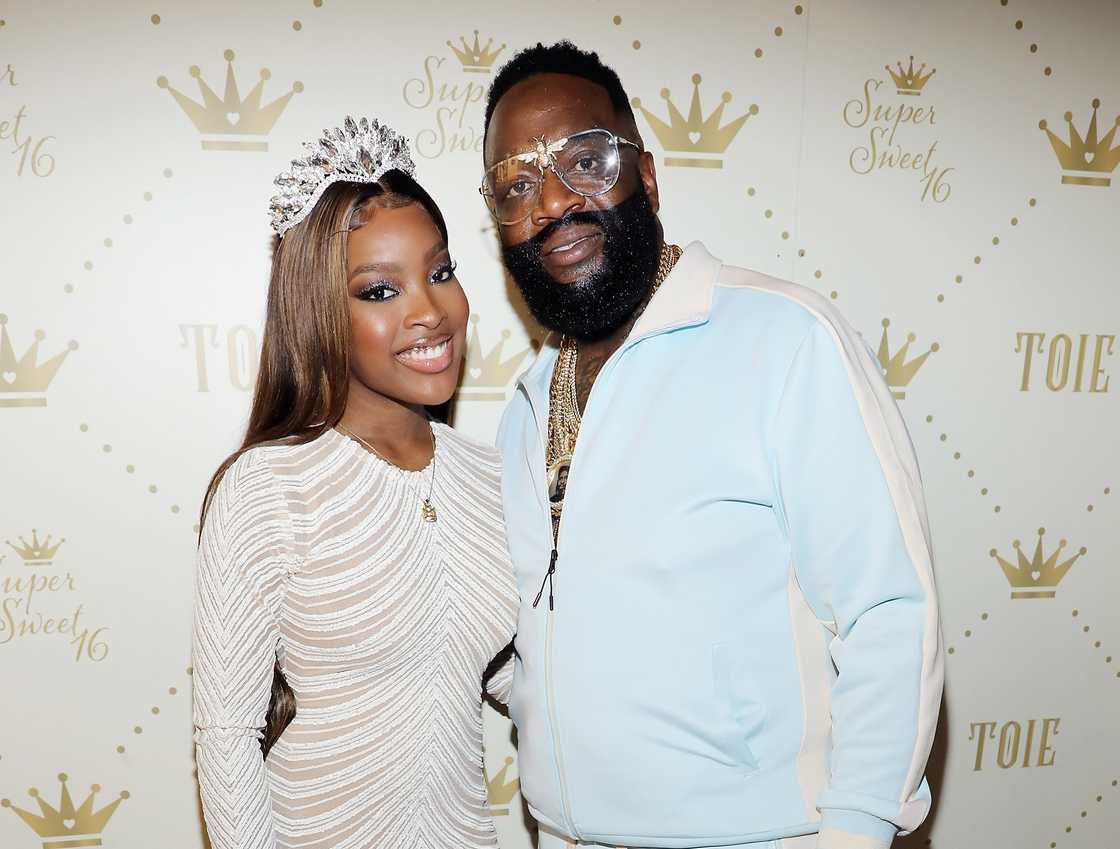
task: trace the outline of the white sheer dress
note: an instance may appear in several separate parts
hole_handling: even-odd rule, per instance
[[[518,599],[504,535],[498,452],[437,423],[433,497],[439,520],[423,522],[420,497],[427,495],[433,467],[410,473],[389,465],[334,429],[303,446],[265,446],[251,449],[228,470],[217,491],[204,526],[198,560],[194,639],[194,713],[197,766],[205,819],[213,849],[470,849],[496,846],[483,777],[481,699],[483,670],[514,634]],[[297,699],[297,716],[264,760],[259,747],[276,657]],[[504,702],[512,679],[508,663],[487,684],[491,693]]]

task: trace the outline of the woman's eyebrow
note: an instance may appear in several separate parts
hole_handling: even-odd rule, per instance
[[[400,266],[394,263],[366,263],[357,267],[350,272],[349,279],[363,273],[380,271],[390,273],[400,273],[401,269]]]
[[[441,253],[447,251],[448,247],[446,243],[441,241],[441,242],[435,244],[425,253],[424,257],[425,261],[430,260],[437,256]]]

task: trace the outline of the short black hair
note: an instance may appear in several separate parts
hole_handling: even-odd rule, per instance
[[[488,130],[494,109],[502,96],[518,83],[534,75],[548,73],[564,74],[584,78],[604,88],[609,95],[616,114],[636,124],[632,107],[617,73],[611,68],[603,63],[595,52],[583,51],[567,39],[548,46],[539,43],[518,52],[503,66],[494,79],[489,90],[484,122],[484,138]]]

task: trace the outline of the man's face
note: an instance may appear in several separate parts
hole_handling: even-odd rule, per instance
[[[622,144],[619,178],[610,192],[587,198],[567,188],[551,169],[545,170],[537,204],[524,222],[498,226],[506,265],[535,316],[547,327],[583,339],[600,338],[627,320],[651,289],[660,243],[660,226],[657,221],[658,195],[652,155]],[[538,74],[519,83],[502,96],[493,113],[486,141],[485,167],[532,148],[536,139],[554,140],[592,128],[604,128],[638,144],[642,142],[632,121],[617,116],[606,89],[586,79],[562,74]]]

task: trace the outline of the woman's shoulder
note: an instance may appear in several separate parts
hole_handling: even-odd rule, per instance
[[[500,452],[491,444],[444,424],[434,423],[437,439],[443,439],[453,463],[457,465],[469,476],[484,484],[487,489],[499,490],[502,474],[502,464]]]
[[[216,497],[224,497],[239,503],[265,503],[285,500],[280,494],[292,495],[313,469],[338,452],[337,435],[333,430],[328,430],[310,439],[294,437],[260,443],[243,451],[225,471],[215,493]]]
[[[268,453],[264,446],[255,446],[242,452],[222,473],[214,489],[207,511],[208,515],[216,514],[226,521],[249,514],[261,514],[270,512],[283,504],[276,477],[268,461]]]
[[[331,459],[338,454],[345,441],[333,428],[329,428],[311,437],[298,435],[260,443],[246,450],[238,459],[238,463],[244,462],[248,468],[267,470],[277,478],[282,480],[300,476],[302,472]]]
[[[501,463],[499,452],[492,444],[468,435],[461,430],[439,422],[433,422],[433,427],[437,440],[441,439],[450,446],[453,452],[467,464],[476,464],[481,468],[488,470],[500,470]]]

